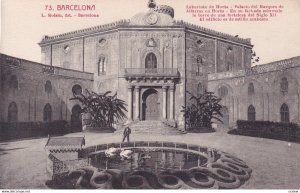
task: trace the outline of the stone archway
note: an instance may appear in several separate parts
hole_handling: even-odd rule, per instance
[[[79,105],[75,105],[72,109],[71,120],[71,131],[73,132],[77,132],[82,131],[81,113],[81,107]]]
[[[221,115],[222,113],[223,117],[221,117],[221,120],[224,122],[220,124],[224,125],[222,126],[228,127],[229,125],[229,111],[227,107],[225,106],[223,106],[221,110]]]
[[[159,120],[160,114],[159,108],[160,106],[159,100],[158,93],[155,89],[148,89],[143,93],[142,100],[143,98],[142,105],[142,120]]]

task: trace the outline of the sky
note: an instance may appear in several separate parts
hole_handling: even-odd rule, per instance
[[[197,25],[233,35],[238,35],[242,38],[251,38],[251,41],[254,46],[254,50],[260,58],[260,62],[257,64],[262,64],[293,57],[300,55],[300,0],[156,0],[156,4],[163,4],[171,6],[175,9],[175,20],[182,20]],[[123,19],[129,19],[137,13],[147,11],[147,0],[1,0],[1,38],[0,51],[1,53],[37,62],[41,62],[41,50],[38,44],[44,35],[52,36],[58,34],[104,24]],[[283,12],[265,22],[204,22],[186,12],[186,5],[226,5],[230,6],[239,5],[284,5]],[[41,13],[48,13],[44,10],[46,5],[55,5],[58,4],[95,4],[96,10],[92,12],[99,14],[99,18],[45,18],[41,17]]]

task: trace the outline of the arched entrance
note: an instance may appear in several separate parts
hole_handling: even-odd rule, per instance
[[[229,112],[227,107],[225,106],[223,106],[221,110],[221,115],[222,113],[223,117],[221,117],[221,120],[224,122],[220,124],[224,125],[222,126],[228,127],[229,125]]]
[[[47,103],[44,108],[43,116],[43,120],[46,122],[48,122],[52,121],[52,108],[50,104],[48,103]]]
[[[72,109],[71,120],[71,131],[73,132],[77,132],[82,131],[81,113],[81,107],[79,105],[75,105]]]
[[[18,120],[18,111],[17,104],[15,102],[11,102],[9,105],[8,110],[8,122],[17,122]]]
[[[158,92],[154,89],[149,89],[143,93],[143,98],[142,96],[143,101],[142,108],[142,120],[158,120],[160,116],[159,109],[160,104],[159,101]]]

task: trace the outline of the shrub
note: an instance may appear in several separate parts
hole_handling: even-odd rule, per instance
[[[81,103],[82,107],[82,112],[86,113],[90,113],[91,117],[91,124],[92,126],[103,127],[111,127],[117,122],[126,118],[125,112],[127,112],[126,105],[125,101],[122,100],[117,98],[117,93],[113,94],[115,95],[109,95],[113,92],[109,91],[105,92],[107,93],[101,94],[97,94],[97,93],[86,90],[86,95],[82,94],[77,94],[73,93],[74,97],[69,100],[77,100]]]
[[[283,123],[279,122],[263,121],[252,121],[238,120],[237,123],[237,131],[233,132],[230,133],[235,134],[242,134],[250,136],[260,137],[264,137],[278,139],[288,139],[295,138],[297,137],[297,133],[300,132],[300,126],[295,123]]]
[[[187,93],[191,96],[189,100],[190,104],[186,106],[183,106],[181,112],[183,112],[186,119],[186,124],[188,128],[199,128],[201,131],[201,128],[211,128],[211,123],[212,125],[214,119],[215,120],[222,122],[222,120],[218,118],[221,116],[222,117],[221,111],[222,107],[219,103],[222,99],[218,97],[212,92],[208,92],[206,91],[198,96],[196,96],[191,93],[187,91]]]
[[[48,135],[61,135],[65,134],[69,132],[69,128],[68,130],[67,125],[68,122],[63,120],[56,120],[58,121],[46,122],[17,122],[13,123],[3,122],[0,123],[0,140],[16,139],[34,137],[44,137]]]

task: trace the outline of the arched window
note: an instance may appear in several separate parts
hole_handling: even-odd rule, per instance
[[[11,102],[8,107],[8,122],[17,122],[18,120],[18,110],[17,106],[15,102]]]
[[[102,75],[106,73],[106,66],[107,60],[105,56],[101,55],[99,58],[98,63],[98,75],[101,75],[102,73]]]
[[[289,109],[287,105],[287,104],[284,103],[284,105],[283,103],[280,109],[281,121],[282,122],[289,122]]]
[[[48,103],[47,103],[44,108],[43,115],[43,120],[46,122],[52,121],[52,109],[50,104]]]
[[[218,89],[218,93],[219,97],[221,97],[222,98],[227,96],[228,94],[228,90],[226,86],[222,86]]]
[[[147,55],[145,59],[145,68],[148,69],[156,69],[157,67],[157,58],[155,54],[154,53],[151,53],[147,54]]]
[[[202,84],[200,82],[197,87],[197,96],[199,96],[204,93],[204,88]]]
[[[51,93],[52,91],[52,86],[51,81],[47,80],[45,84],[45,92],[47,93]]]
[[[14,75],[12,75],[9,81],[9,87],[12,89],[18,89],[18,80],[16,76]]]
[[[283,77],[281,80],[280,87],[280,91],[284,94],[288,92],[288,81],[286,77]]]
[[[78,94],[82,94],[82,87],[79,85],[77,84],[73,86],[72,89],[73,94],[80,95]]]
[[[203,60],[202,56],[197,56],[197,64],[196,75],[199,76],[201,72],[201,69],[203,65]]]
[[[248,108],[248,121],[255,121],[256,119],[256,114],[255,107],[252,105],[251,104]]]
[[[254,88],[254,84],[251,82],[250,84],[249,82],[248,89],[248,95],[253,95],[255,92]]]

